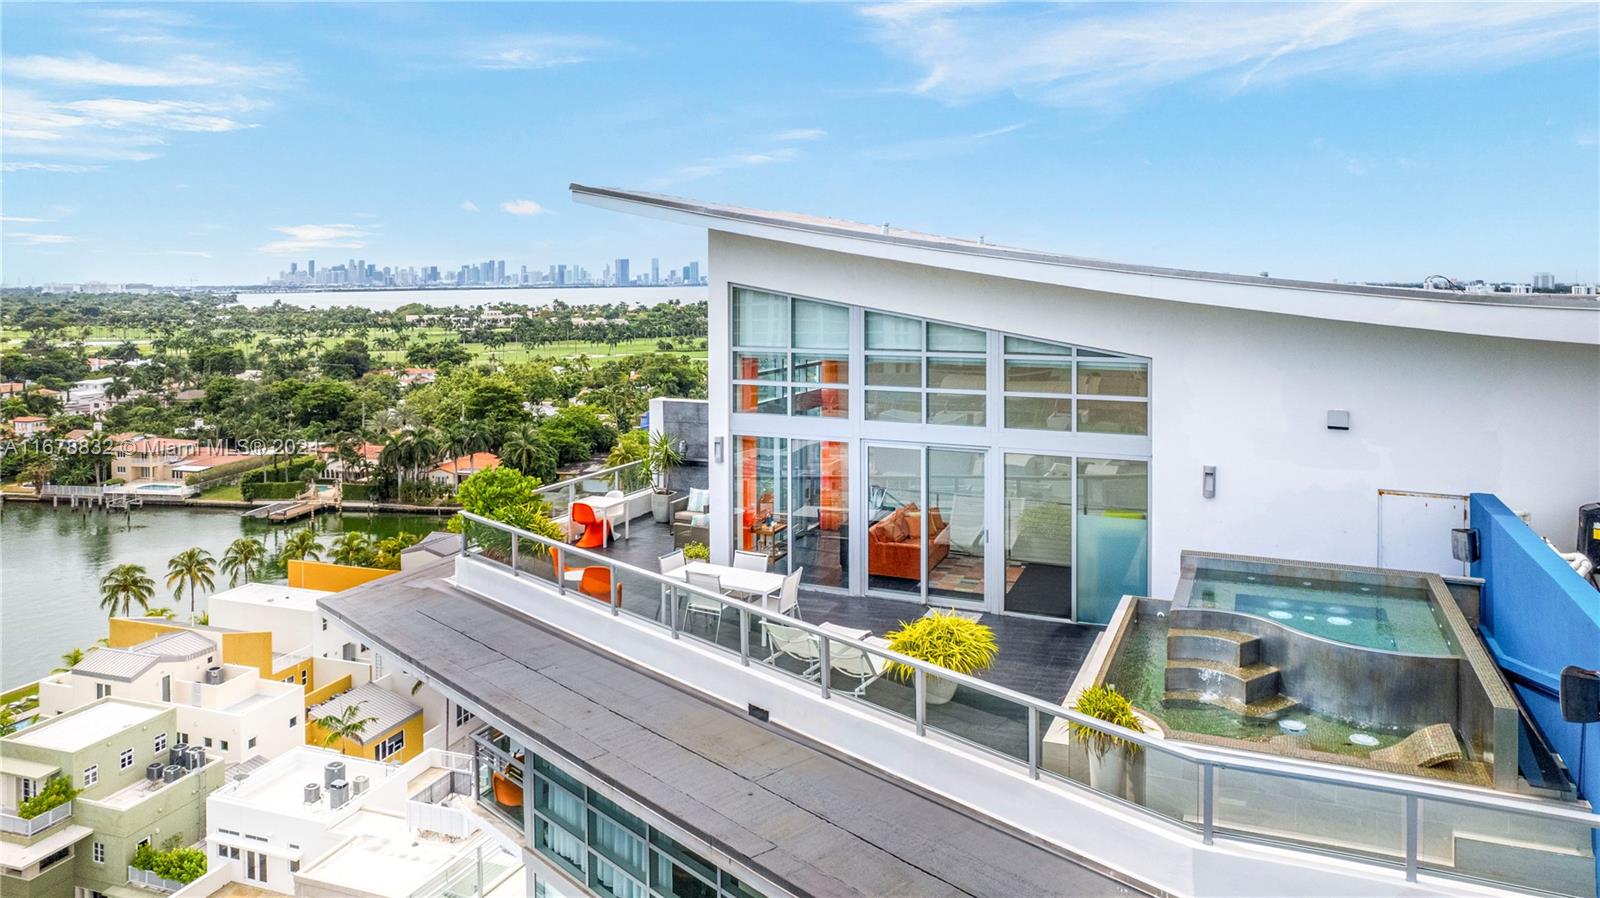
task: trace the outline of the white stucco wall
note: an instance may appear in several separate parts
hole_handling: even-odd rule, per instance
[[[1567,550],[1573,545],[1577,505],[1600,498],[1600,353],[1592,346],[1452,334],[1170,302],[999,278],[838,253],[713,231],[710,235],[710,438],[725,440],[723,461],[711,460],[711,483],[730,482],[728,284],[737,283],[916,316],[1151,357],[1151,594],[1168,596],[1176,583],[1180,550],[1193,549],[1372,565],[1377,555],[1377,495],[1380,488],[1448,493],[1492,491],[1531,516],[1533,528]],[[1329,409],[1349,410],[1353,423],[1348,433],[1325,429]],[[722,514],[714,520],[713,551],[729,551],[729,525]],[[1218,468],[1217,496],[1201,497],[1201,474],[1207,464]]]

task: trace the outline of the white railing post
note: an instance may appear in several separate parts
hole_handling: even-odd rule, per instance
[[[1405,800],[1405,868],[1407,881],[1413,882],[1417,880],[1419,861],[1418,855],[1419,837],[1419,801],[1416,795],[1406,795]]]
[[[1031,705],[1027,707],[1028,761],[1029,776],[1033,779],[1038,779],[1040,775],[1040,765],[1039,712]]]
[[[825,634],[820,640],[819,658],[820,668],[819,680],[822,699],[830,698],[831,665],[830,646],[830,640]]]
[[[1203,843],[1209,845],[1213,843],[1214,833],[1214,765],[1206,763],[1202,764],[1201,829]]]
[[[924,669],[916,667],[913,674],[914,694],[914,710],[916,733],[918,737],[926,736],[926,679],[927,675]]]
[[[511,551],[510,556],[512,573],[513,577],[518,577],[520,574],[519,555],[520,537],[513,533],[511,535]]]
[[[749,648],[749,613],[747,608],[738,608],[740,637],[740,661],[742,666],[748,666],[750,661]]]
[[[609,576],[611,596],[611,612],[613,616],[619,616],[621,605],[621,582],[615,565],[607,564],[607,569]]]

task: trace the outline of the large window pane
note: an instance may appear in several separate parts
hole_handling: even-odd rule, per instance
[[[644,880],[647,851],[644,839],[597,811],[591,810],[589,814],[590,827],[589,838],[590,846],[604,857],[638,879]]]
[[[805,416],[836,418],[848,418],[848,391],[844,389],[809,389],[794,387],[792,415]]]
[[[947,598],[982,601],[985,589],[984,553],[985,453],[981,451],[930,448],[927,460],[928,594]]]
[[[782,415],[787,413],[787,402],[788,388],[779,386],[764,386],[735,384],[733,388],[735,401],[733,411],[743,413],[774,414]]]
[[[866,335],[866,349],[913,350],[921,350],[923,346],[923,324],[920,320],[874,312],[867,312],[865,317]]]
[[[849,383],[849,363],[848,356],[795,353],[793,359],[793,381],[805,383],[844,384]]]
[[[733,297],[734,343],[739,346],[770,347],[789,347],[789,314],[787,297],[771,293],[741,288],[735,288]]]
[[[1006,360],[1005,365],[1005,389],[1009,391],[1071,394],[1073,385],[1072,361],[1018,360]]]
[[[1008,611],[1064,618],[1071,617],[1072,573],[1073,464],[1069,457],[1011,453],[1005,456],[1006,572],[1005,607]]]
[[[735,477],[734,508],[735,549],[749,551],[766,551],[771,562],[780,562],[786,553],[788,507],[787,442],[786,438],[738,436],[734,438],[733,464]]]
[[[849,349],[849,307],[794,298],[793,303],[793,346],[797,348],[832,349]]]
[[[865,396],[866,407],[865,418],[869,420],[905,423],[922,423],[922,394],[918,392],[867,390]]]
[[[928,393],[927,398],[927,423],[932,424],[960,426],[984,426],[986,422],[986,401],[983,395],[971,394]]]
[[[848,556],[848,526],[849,454],[845,442],[798,440],[791,440],[791,467],[793,479],[791,522],[794,554],[791,570],[804,569],[803,582],[842,588],[847,586]]]
[[[866,383],[871,386],[922,387],[922,363],[919,357],[893,356],[867,356],[866,361]]]
[[[1103,400],[1091,400],[1079,398],[1077,406],[1078,431],[1085,432],[1142,435],[1148,434],[1148,404],[1141,402],[1123,402]]]
[[[1070,356],[1073,351],[1072,347],[1064,345],[1016,337],[1007,336],[1004,341],[1004,351],[1009,354],[1052,355]]]
[[[926,364],[927,372],[927,388],[934,389],[982,390],[986,387],[986,362],[982,359],[959,359],[936,357],[929,357]]]
[[[927,327],[927,350],[933,351],[974,352],[981,353],[987,350],[987,336],[984,331],[934,323],[929,323]]]
[[[787,353],[763,353],[735,352],[733,356],[733,380],[769,380],[780,381],[787,380]]]
[[[1078,393],[1111,396],[1148,396],[1148,363],[1140,360],[1122,359],[1093,359],[1083,358],[1078,362]]]
[[[1005,400],[1005,426],[1009,428],[1062,431],[1070,431],[1072,427],[1072,400],[1008,396]]]
[[[923,516],[919,507],[922,477],[922,452],[921,448],[890,446],[868,446],[868,511],[870,523],[866,543],[869,588],[921,594],[922,570]]]
[[[1077,620],[1102,624],[1107,621],[1123,595],[1144,596],[1148,588],[1148,462],[1142,461],[1080,458],[1077,465],[1078,589]]]
[[[654,856],[654,866],[652,874],[652,886],[656,892],[668,898],[717,898],[717,892],[715,888],[691,874],[686,868],[675,863],[666,855],[658,852]]]

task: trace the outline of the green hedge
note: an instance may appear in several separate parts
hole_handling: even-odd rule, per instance
[[[184,481],[186,485],[198,486],[229,478],[235,475],[262,467],[271,464],[271,456],[253,456],[248,458],[216,467],[203,472],[186,475]]]
[[[347,482],[342,484],[341,489],[342,498],[354,501],[367,501],[370,497],[370,488],[368,484],[360,483],[351,483]]]
[[[77,793],[67,777],[59,776],[52,779],[36,794],[18,805],[17,815],[24,819],[31,819],[73,799]]]
[[[305,484],[299,480],[288,482],[257,482],[240,484],[241,494],[246,501],[291,499],[300,494],[305,488]]]
[[[299,456],[275,465],[250,471],[241,478],[241,484],[259,483],[273,481],[303,481],[307,473],[319,467],[319,460],[314,456]]]

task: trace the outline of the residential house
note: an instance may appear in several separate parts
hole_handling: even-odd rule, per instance
[[[26,415],[13,418],[9,423],[18,437],[26,438],[36,436],[48,431],[48,419],[40,416]]]
[[[119,893],[140,873],[130,867],[135,849],[142,844],[161,845],[174,837],[185,846],[204,837],[206,797],[224,783],[224,759],[199,749],[191,753],[182,745],[176,707],[108,697],[43,721],[0,740],[0,889],[9,898],[88,898]],[[78,793],[71,799],[27,820],[18,815],[20,803],[42,791],[55,778],[65,778]]]
[[[447,460],[429,470],[428,477],[436,483],[452,488],[458,487],[462,481],[473,474],[499,465],[499,457],[493,453],[485,452],[478,452]]]

